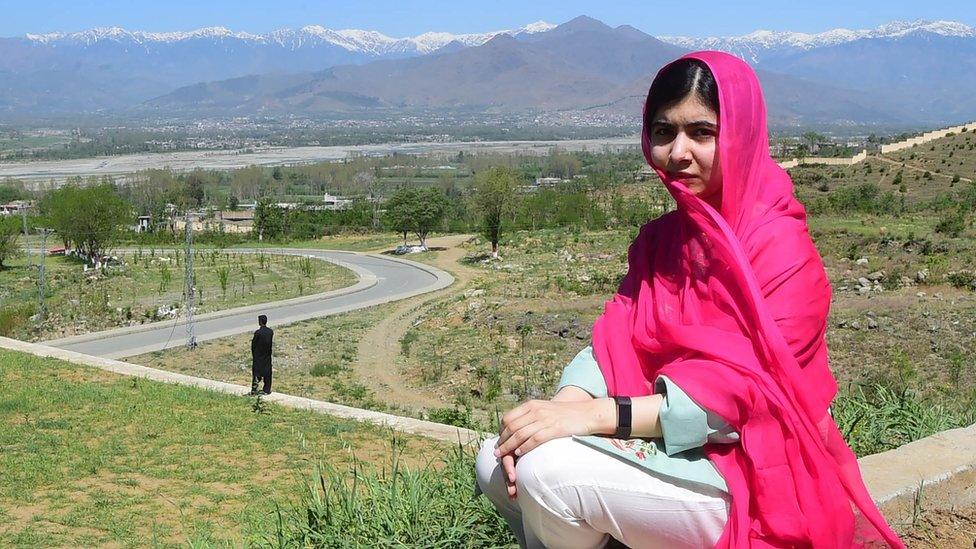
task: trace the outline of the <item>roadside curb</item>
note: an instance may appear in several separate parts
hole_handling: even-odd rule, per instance
[[[917,512],[915,498],[926,499],[925,510],[944,508],[975,501],[973,477],[976,472],[976,424],[970,426],[947,430],[884,452],[863,457],[858,460],[864,481],[876,502],[891,519],[908,517],[910,522],[913,513]]]

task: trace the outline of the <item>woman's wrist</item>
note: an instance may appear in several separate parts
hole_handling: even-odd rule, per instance
[[[659,394],[632,398],[632,426],[631,437],[636,438],[658,438],[662,436],[659,420],[659,413],[663,400],[663,396]],[[590,434],[610,436],[616,434],[618,421],[616,403],[613,398],[599,398],[587,403],[591,408],[589,412],[591,419]]]
[[[590,403],[592,407],[591,416],[593,419],[592,423],[591,434],[600,435],[611,435],[616,432],[617,424],[617,413],[615,401],[611,398],[597,398]]]

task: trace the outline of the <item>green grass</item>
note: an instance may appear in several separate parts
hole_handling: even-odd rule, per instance
[[[125,264],[112,266],[102,272],[84,272],[81,264],[71,258],[53,256],[46,259],[46,305],[49,313],[44,323],[28,322],[37,302],[36,269],[28,267],[26,255],[10,262],[10,268],[0,271],[0,317],[0,335],[28,340],[46,339],[159,320],[158,308],[180,306],[182,301],[185,260],[173,249],[145,248],[122,256]],[[356,282],[355,273],[331,263],[273,254],[245,254],[203,248],[194,255],[197,296],[196,314],[311,294],[348,286]],[[6,311],[20,311],[16,316]]]
[[[854,385],[844,388],[835,400],[832,409],[835,420],[849,445],[856,455],[863,456],[886,451],[948,429],[967,426],[976,422],[976,392],[968,395],[956,395],[952,398],[922,395],[909,388],[898,388],[897,384],[887,381],[866,385]]]
[[[386,462],[390,433],[380,428],[265,404],[255,407],[253,399],[124,377],[81,366],[0,350],[0,421],[5,427],[0,433],[0,466],[6,473],[0,477],[0,537],[4,546],[237,546],[270,543],[277,529],[277,510],[300,506],[302,490],[319,466],[341,471],[354,462]],[[446,455],[450,450],[426,440],[401,437],[397,444],[400,462],[421,468],[427,461],[422,455]]]
[[[475,484],[473,450],[468,448],[457,447],[423,467],[410,469],[402,464],[399,445],[394,440],[388,461],[381,467],[374,464],[360,465],[344,470],[326,466],[319,470],[317,482],[307,485],[301,503],[283,513],[277,539],[279,546],[400,548],[408,547],[443,548],[487,548],[517,546],[507,526],[485,497],[472,497],[472,488]]]

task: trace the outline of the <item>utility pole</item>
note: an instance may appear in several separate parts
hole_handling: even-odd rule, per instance
[[[25,207],[21,209],[23,230],[26,245],[27,253],[27,259],[28,267],[32,266],[32,261],[31,246],[29,240],[29,232],[27,222],[27,208]]]
[[[38,269],[38,305],[37,316],[38,320],[43,320],[46,316],[45,293],[46,295],[45,266],[45,261],[47,249],[47,237],[53,230],[37,227],[34,229],[41,233],[42,239]]]
[[[187,211],[185,218],[186,250],[185,273],[184,290],[185,288],[185,308],[186,330],[187,337],[186,346],[189,349],[195,349],[197,344],[194,332],[193,315],[195,288],[193,264],[193,256],[192,223],[189,211]]]

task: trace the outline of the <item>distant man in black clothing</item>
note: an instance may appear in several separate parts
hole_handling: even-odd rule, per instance
[[[268,318],[264,315],[259,315],[258,320],[260,327],[254,333],[251,344],[252,364],[252,384],[251,395],[258,394],[257,386],[259,381],[263,381],[263,394],[271,394],[272,370],[272,344],[274,332],[266,326]]]

